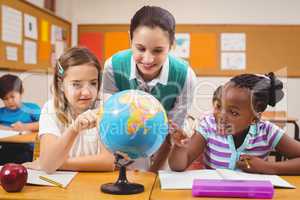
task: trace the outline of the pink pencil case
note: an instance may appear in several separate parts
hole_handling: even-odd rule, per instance
[[[232,197],[255,198],[272,198],[274,193],[274,188],[270,181],[266,181],[244,180],[246,181],[240,180],[215,180],[199,179],[195,179],[193,182],[192,191],[192,195],[195,197],[205,196],[206,197]]]

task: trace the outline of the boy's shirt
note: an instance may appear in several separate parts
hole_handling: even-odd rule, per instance
[[[14,110],[8,109],[5,107],[0,108],[0,124],[6,126],[10,126],[15,123],[19,121],[23,123],[30,123],[39,121],[40,113],[41,112],[40,108],[37,104],[25,102],[23,102],[20,108]]]

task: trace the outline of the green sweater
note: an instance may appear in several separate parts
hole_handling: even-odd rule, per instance
[[[166,85],[158,83],[150,92],[153,96],[157,98],[162,104],[167,112],[173,108],[177,96],[179,96],[184,86],[186,80],[188,67],[186,62],[175,57],[171,55],[168,55],[169,61],[169,68],[168,81]],[[113,55],[112,60],[112,67],[117,88],[121,91],[129,89],[138,89],[138,83],[136,79],[129,80],[131,72],[131,64],[132,50],[125,50]]]

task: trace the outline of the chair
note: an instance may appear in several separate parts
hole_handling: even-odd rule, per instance
[[[298,141],[300,141],[299,132],[299,127],[297,123],[298,119],[297,118],[289,117],[288,117],[286,112],[284,111],[265,111],[267,112],[263,112],[262,117],[263,120],[267,120],[274,123],[280,127],[282,128],[288,124],[292,124],[294,127],[294,139]],[[275,156],[275,160],[278,161],[284,160],[286,159],[283,155],[278,152],[271,152],[270,156]]]
[[[39,157],[40,151],[40,140],[38,134],[37,134],[35,138],[34,147],[33,156],[33,160],[35,160]]]

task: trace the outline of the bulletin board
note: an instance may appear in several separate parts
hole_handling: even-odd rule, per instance
[[[71,23],[61,18],[56,16],[51,12],[34,5],[23,0],[0,0],[0,52],[1,56],[0,61],[0,69],[19,71],[46,72],[51,71],[52,67],[56,60],[66,48],[69,48],[71,43]]]
[[[176,26],[176,33],[188,33],[190,42],[189,47],[189,55],[186,59],[194,70],[198,76],[231,76],[243,73],[267,73],[272,71],[279,75],[291,77],[300,77],[300,25],[236,25],[230,24],[226,25],[222,24],[188,24],[180,24]],[[103,61],[116,52],[123,49],[129,48],[129,25],[118,24],[110,25],[89,24],[78,26],[78,44],[89,47],[87,41],[92,41],[97,38],[101,38],[98,42],[91,45],[100,60]],[[223,35],[229,35],[236,34],[244,36],[244,45],[243,49],[237,50],[223,49]],[[241,68],[226,68],[225,61],[227,56],[232,54],[243,55],[244,66]],[[93,35],[91,38],[89,34]]]

